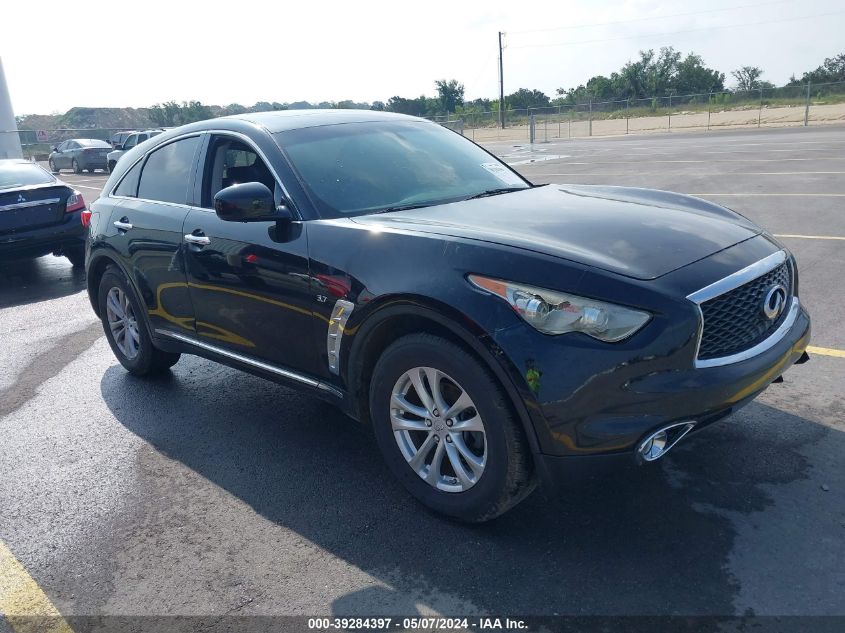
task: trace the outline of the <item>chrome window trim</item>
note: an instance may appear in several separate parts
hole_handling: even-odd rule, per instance
[[[343,393],[339,389],[313,378],[246,356],[221,348],[180,333],[162,329],[155,329],[156,334],[167,336],[188,344],[263,370],[307,385],[330,393],[338,397],[343,397]]]
[[[696,369],[721,366],[743,361],[765,352],[782,340],[796,321],[800,307],[800,302],[797,296],[792,296],[787,316],[782,324],[768,337],[756,345],[746,350],[727,356],[702,360],[698,359],[703,334],[704,320],[701,304],[733,290],[770,272],[789,260],[786,251],[780,250],[685,297],[696,304],[699,318],[694,365]],[[789,266],[791,286],[794,290],[794,271],[791,264]]]
[[[48,198],[50,199],[45,199],[12,204],[10,205],[0,206],[0,212],[10,211],[13,210],[33,207],[48,204],[52,204],[60,202],[61,198]]]

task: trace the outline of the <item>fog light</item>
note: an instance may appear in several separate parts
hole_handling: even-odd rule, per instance
[[[690,421],[670,425],[656,431],[642,441],[637,449],[637,456],[644,461],[654,461],[661,457],[667,452],[695,426],[696,422]]]
[[[664,453],[668,437],[665,431],[661,431],[648,439],[640,449],[640,453],[643,459],[647,461],[652,461],[660,457]]]

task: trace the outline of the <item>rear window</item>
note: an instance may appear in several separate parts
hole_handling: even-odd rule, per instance
[[[111,146],[105,141],[94,139],[76,139],[76,142],[80,145],[84,147],[96,147],[107,148]]]
[[[0,163],[0,189],[5,189],[51,183],[55,182],[55,178],[50,174],[39,166],[34,164],[21,162],[23,163],[10,163],[6,164]]]

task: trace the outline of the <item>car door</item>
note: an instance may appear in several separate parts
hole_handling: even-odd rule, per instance
[[[57,146],[57,153],[54,158],[54,164],[58,169],[69,168],[70,166],[70,160],[68,160],[68,152],[70,141],[66,141]]]
[[[128,151],[137,145],[138,141],[138,134],[131,134],[126,140],[123,144],[122,148],[124,152]]]
[[[78,142],[72,141],[68,141],[68,144],[66,150],[63,155],[65,161],[64,168],[72,168],[73,161],[77,156],[81,147]]]
[[[146,306],[153,331],[158,335],[174,332],[194,334],[194,316],[184,271],[182,225],[189,211],[197,162],[203,135],[199,133],[177,138],[159,146],[133,165],[126,173],[112,194],[121,201],[110,217],[117,236],[111,241],[122,253],[128,271]]]
[[[306,234],[307,224],[300,221],[277,223],[273,221],[235,222],[221,220],[212,209],[214,194],[226,186],[246,182],[262,182],[276,193],[277,204],[282,200],[282,184],[257,147],[244,137],[220,133],[210,135],[202,167],[198,174],[200,208],[191,210],[185,222],[185,258],[191,298],[195,309],[197,334],[205,343],[283,368],[309,374],[317,374],[316,319],[312,312],[313,296],[310,281]]]

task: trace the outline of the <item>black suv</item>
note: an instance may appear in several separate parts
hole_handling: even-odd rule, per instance
[[[200,355],[310,392],[342,407],[352,418],[371,424],[387,464],[409,491],[431,509],[469,521],[487,520],[509,509],[540,483],[612,456],[641,462],[657,460],[688,432],[702,428],[745,405],[798,360],[805,360],[811,321],[799,302],[797,270],[793,255],[758,226],[730,210],[696,198],[654,190],[560,185],[534,186],[482,148],[437,124],[406,116],[375,112],[332,110],[248,114],[202,122],[168,131],[124,155],[93,206],[87,263],[89,294],[115,355],[130,372],[141,375],[167,370],[184,352]]]

